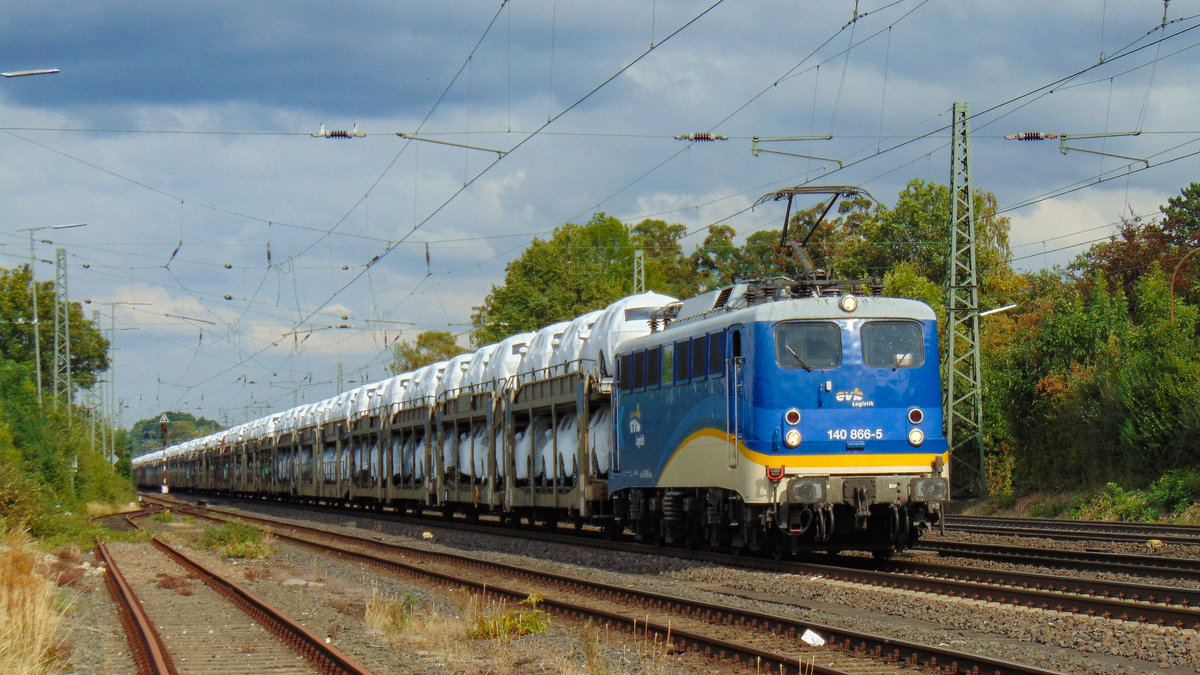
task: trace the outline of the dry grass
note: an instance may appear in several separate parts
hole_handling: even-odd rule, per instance
[[[1190,506],[1178,514],[1175,520],[1176,524],[1189,525],[1200,525],[1200,503],[1195,503]]]
[[[106,516],[115,513],[135,510],[137,506],[135,502],[125,503],[114,503],[88,502],[86,505],[86,511],[89,517],[96,518],[94,517]]]
[[[364,622],[368,628],[381,632],[400,652],[422,655],[447,672],[476,673],[564,673],[568,675],[606,675],[631,674],[660,675],[681,670],[675,649],[652,636],[634,635],[588,624],[545,635],[535,630],[527,631],[533,616],[549,622],[537,605],[536,597],[515,606],[462,590],[451,592],[450,597],[456,607],[449,613],[419,604],[412,595],[393,596],[374,590],[366,605]]]
[[[272,575],[270,569],[258,569],[248,568],[243,571],[244,578],[252,582],[268,581],[272,579]]]
[[[156,585],[160,588],[173,590],[178,594],[184,596],[191,596],[193,592],[189,578],[180,576],[172,575],[163,572],[159,572],[156,576]]]
[[[5,535],[0,546],[0,672],[7,674],[25,674],[55,672],[62,669],[55,664],[61,644],[56,634],[61,621],[61,615],[55,609],[56,584],[38,565],[41,555],[32,548],[31,537],[22,531],[14,531]]]
[[[372,588],[372,593],[365,606],[364,624],[370,629],[379,631],[392,642],[398,641],[408,633],[413,623],[414,614],[420,602],[410,593],[399,597],[380,592],[377,588]]]

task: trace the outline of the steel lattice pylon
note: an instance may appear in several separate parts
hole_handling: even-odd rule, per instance
[[[634,249],[634,257],[633,261],[634,265],[634,294],[640,294],[645,292],[644,263],[644,256],[643,249]]]
[[[970,175],[968,108],[966,102],[956,102],[953,108],[951,184],[951,253],[949,265],[947,307],[948,314],[946,418],[951,464],[952,493],[956,496],[986,496],[986,481],[982,434],[982,402],[979,315],[979,296],[974,213]]]
[[[55,279],[54,350],[54,361],[55,365],[53,387],[53,392],[56,403],[63,398],[66,402],[70,416],[71,391],[69,313],[67,281],[66,249],[57,247],[56,252]]]

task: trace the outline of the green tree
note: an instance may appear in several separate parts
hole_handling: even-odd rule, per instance
[[[873,205],[863,197],[839,203],[839,217],[831,224],[826,241],[826,266],[847,277],[882,277],[897,264],[906,261],[912,263],[920,275],[943,287],[947,284],[948,270],[947,256],[950,248],[950,188],[937,183],[914,178],[901,192],[894,207],[890,209],[882,204]],[[977,265],[982,294],[986,298],[994,281],[1011,275],[1009,233],[1011,219],[998,215],[998,203],[994,194],[978,191],[972,196],[976,221]]]
[[[1120,284],[1099,272],[1086,282],[1064,280],[1049,272],[1033,276],[1018,311],[1001,317],[996,331],[989,331],[994,369],[984,374],[995,386],[993,396],[1003,404],[1004,424],[1014,462],[1014,479],[1019,486],[1048,489],[1097,487],[1113,481],[1140,487],[1166,470],[1194,466],[1194,439],[1200,436],[1200,343],[1196,336],[1197,308],[1183,301],[1176,304],[1176,323],[1170,322],[1166,274],[1155,265],[1135,284],[1133,300],[1128,302]]]
[[[33,346],[32,304],[29,267],[25,265],[14,270],[0,269],[0,357],[14,361],[32,363],[34,359]],[[86,390],[94,384],[97,374],[108,368],[108,343],[97,326],[84,316],[79,303],[71,302],[68,306],[72,376],[75,386]],[[37,283],[39,315],[38,325],[43,382],[49,382],[55,371],[53,346],[54,342],[54,314],[55,302],[53,282],[46,281]]]
[[[707,291],[727,285],[735,280],[735,270],[740,254],[739,248],[732,242],[736,233],[733,228],[725,225],[711,225],[703,242],[690,256],[690,266],[696,279],[697,291]]]
[[[393,350],[391,370],[393,374],[398,374],[413,371],[423,366],[447,360],[466,351],[458,345],[455,335],[447,331],[430,330],[420,333],[414,341],[404,341],[393,345]]]
[[[0,521],[7,525],[27,527],[37,537],[60,537],[83,533],[86,527],[86,511],[81,503],[88,501],[127,501],[132,494],[132,485],[92,448],[85,416],[78,411],[73,416],[62,406],[44,405],[38,400],[31,375],[32,364],[0,358],[0,399],[5,402],[0,408]]]
[[[161,418],[164,414],[168,420],[168,433],[167,444],[172,445],[211,434],[223,429],[227,426],[220,422],[202,417],[196,417],[190,413],[179,411],[165,411],[159,415],[137,421],[130,427],[129,434],[133,455],[138,456],[162,449]]]
[[[631,233],[632,249],[642,248],[645,264],[645,284],[647,288],[680,298],[696,295],[698,281],[688,258],[683,253],[680,241],[687,233],[687,227],[681,224],[669,224],[664,221],[647,219],[632,228]]]
[[[1194,182],[1182,189],[1180,196],[1169,198],[1167,205],[1159,207],[1164,217],[1162,229],[1172,245],[1192,247],[1200,245],[1200,183]]]
[[[689,263],[682,254],[679,242],[687,230],[681,225],[669,225],[662,221],[647,220],[629,229],[617,219],[598,212],[586,225],[567,223],[555,229],[549,240],[534,239],[521,256],[507,266],[504,284],[493,286],[483,304],[472,309],[472,345],[496,343],[511,334],[535,330],[550,323],[571,319],[631,294],[633,289],[633,249],[639,246],[645,250],[646,290],[689,294],[697,287]]]
[[[1151,219],[1134,216],[1124,217],[1117,232],[1106,241],[1095,244],[1077,257],[1068,267],[1071,278],[1086,284],[1089,278],[1099,270],[1111,278],[1119,280],[1131,302],[1134,297],[1134,287],[1155,262],[1164,270],[1174,270],[1190,251],[1200,245],[1200,183],[1193,183],[1181,191],[1181,195],[1169,199],[1167,205],[1160,206],[1162,219]],[[1194,281],[1200,268],[1200,258],[1193,256],[1179,270],[1179,277],[1193,281],[1189,284],[1180,283],[1175,292],[1194,303],[1200,300],[1200,288]]]

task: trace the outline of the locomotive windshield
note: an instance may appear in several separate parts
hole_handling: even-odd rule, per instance
[[[864,363],[869,366],[883,368],[920,367],[924,362],[923,342],[920,325],[909,322],[883,321],[866,322],[862,327],[862,343]]]
[[[777,361],[783,368],[802,368],[807,370],[836,368],[842,362],[841,330],[836,324],[823,322],[797,322],[780,324],[776,329],[776,341]]]

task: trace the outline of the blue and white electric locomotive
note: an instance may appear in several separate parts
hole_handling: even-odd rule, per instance
[[[617,444],[609,485],[618,516],[639,538],[788,553],[810,550],[869,549],[883,556],[909,547],[940,518],[941,503],[949,497],[947,442],[943,435],[937,334],[934,310],[921,302],[846,291],[868,288],[859,282],[840,283],[814,280],[768,280],[736,285],[673,304],[659,313],[653,334],[621,344],[614,397]]]

